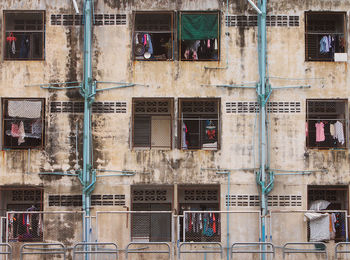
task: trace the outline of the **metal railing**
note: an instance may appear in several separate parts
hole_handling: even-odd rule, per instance
[[[269,219],[269,226],[268,224],[270,242],[276,245],[278,244],[281,245],[291,241],[307,241],[308,234],[312,235],[310,221],[306,221],[305,217],[305,213],[323,213],[333,214],[339,215],[339,219],[336,228],[338,237],[335,238],[343,242],[348,241],[348,231],[347,210],[322,210],[318,211],[306,210],[270,210]],[[294,232],[283,232],[293,226],[300,228],[294,230],[293,228]],[[319,240],[312,240],[311,238],[311,243]]]
[[[128,259],[128,255],[133,253],[140,254],[145,254],[143,253],[150,254],[168,254],[169,256],[169,260],[171,257],[171,248],[169,244],[165,242],[132,242],[128,244],[125,250],[126,259]],[[149,248],[149,246],[164,246],[168,249],[164,250],[148,250]],[[142,245],[145,247],[133,248],[129,248],[134,245]]]
[[[66,247],[61,243],[26,243],[21,246],[20,251],[20,260],[23,260],[24,255],[62,255],[64,260],[66,259]]]
[[[283,259],[285,259],[286,254],[298,254],[302,253],[307,254],[325,254],[327,260],[328,258],[328,256],[326,244],[322,242],[291,242],[289,243],[285,243],[282,249],[283,251]],[[310,248],[291,248],[287,246],[294,246],[306,246],[310,245],[316,247],[312,249]]]
[[[220,254],[220,258],[222,258],[223,254],[223,248],[220,242],[183,242],[179,244],[178,251],[178,259],[181,259],[181,254],[192,254],[194,253],[199,254],[197,253],[204,254]],[[199,246],[197,245],[202,245],[202,251],[201,249],[197,250],[182,250],[182,247],[187,246]]]
[[[240,243],[233,243],[231,247],[230,254],[231,252],[231,260],[233,255],[233,254],[248,253],[256,253],[261,255],[264,254],[272,254],[273,257],[275,257],[275,248],[273,244],[269,242],[250,242],[244,243],[238,242]],[[249,248],[254,247],[258,247],[258,249],[241,249],[247,247]]]
[[[102,257],[104,255],[115,255],[115,259],[118,259],[118,248],[116,244],[115,243],[101,242],[79,242],[81,243],[76,243],[73,248],[73,260],[77,259],[76,258],[76,255],[84,255],[84,257],[88,256],[89,255],[94,255],[96,254]],[[82,247],[81,249],[78,247]]]
[[[12,246],[10,244],[6,243],[0,243],[0,255],[4,255],[8,256],[7,260],[12,260]],[[5,252],[4,250],[5,248]],[[0,259],[2,259],[1,257]]]
[[[350,254],[350,250],[349,249],[347,250],[342,250],[338,248],[345,246],[350,246],[350,242],[340,242],[336,244],[335,247],[335,259],[338,259],[338,254]]]

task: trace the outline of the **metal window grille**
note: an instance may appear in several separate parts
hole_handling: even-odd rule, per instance
[[[7,241],[12,242],[50,242],[54,241],[59,242],[64,242],[72,245],[75,242],[82,241],[83,229],[83,212],[74,212],[62,211],[58,212],[54,211],[49,212],[35,211],[7,211],[7,224],[8,228],[7,233]],[[71,234],[68,242],[63,234]]]
[[[334,53],[346,53],[346,12],[315,12],[309,11],[305,13],[305,61],[334,61]],[[328,51],[321,51],[321,43],[324,37],[325,36],[329,37],[331,36],[334,40],[334,50]]]
[[[142,37],[146,34],[150,36],[153,44],[153,49],[152,60],[169,60],[173,59],[173,50],[174,46],[173,42],[174,34],[174,12],[169,12],[164,11],[160,12],[135,12],[134,15],[133,47],[133,60],[149,60],[150,56],[144,55],[148,53],[148,45],[145,46],[139,43],[143,43]]]
[[[133,99],[133,147],[154,148],[164,148],[168,149],[171,148],[172,138],[173,99]]]
[[[348,114],[347,109],[347,100],[341,99],[310,99],[306,101],[307,108],[306,121],[307,126],[306,139],[306,143],[308,148],[328,149],[337,148],[346,148],[347,144],[347,130],[348,128],[346,119]],[[336,124],[343,128],[344,141],[340,140],[331,135],[331,127]],[[323,124],[324,133],[325,137],[323,141],[316,140],[316,125],[321,123]]]
[[[3,118],[3,147],[7,149],[18,149],[41,148],[44,146],[45,118],[45,99],[39,98],[2,98]]]
[[[40,60],[44,59],[45,40],[44,42],[45,34],[45,11],[4,11],[5,38],[4,45],[4,58],[7,60]]]
[[[211,99],[199,98],[197,99],[179,99],[179,109],[180,113],[179,120],[180,127],[179,128],[180,143],[181,149],[192,149],[215,150],[219,149],[220,131],[220,99]]]
[[[275,27],[292,27],[299,26],[299,16],[287,15],[267,15],[266,18],[266,26]],[[257,26],[257,16],[255,15],[229,15],[225,17],[225,22],[226,26],[233,27],[252,27]]]

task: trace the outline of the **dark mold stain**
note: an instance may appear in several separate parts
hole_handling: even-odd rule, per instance
[[[129,3],[132,4],[133,4],[134,1],[132,0],[104,0],[104,3],[109,7],[113,9],[125,9]]]
[[[76,30],[73,26],[72,28],[68,28],[66,32],[67,43],[67,47],[69,50],[66,67],[66,82],[70,82],[77,81],[78,75],[77,67],[78,63],[78,51],[80,47],[78,45],[78,37],[76,37]],[[71,99],[81,99],[81,96],[78,89],[71,89],[66,91],[66,96]]]

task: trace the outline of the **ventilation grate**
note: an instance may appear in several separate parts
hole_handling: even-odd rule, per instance
[[[53,101],[55,102],[50,102],[50,112],[53,113],[83,113],[84,111],[84,102],[74,102],[76,101],[61,102]],[[94,102],[92,106],[92,113],[126,113],[126,102]]]
[[[209,202],[218,202],[218,194],[219,194],[218,190],[206,189],[187,189],[183,191],[183,201],[184,203],[204,201]]]
[[[270,195],[272,196],[268,196],[268,206],[273,207],[301,207],[302,205],[302,196],[298,195]],[[237,207],[255,207],[260,206],[260,196],[258,195],[226,195],[226,206]]]
[[[51,25],[56,25],[71,26],[75,25],[76,26],[80,26],[84,24],[84,22],[83,15],[60,14],[52,14],[51,17]],[[126,14],[95,14],[94,19],[94,25],[100,26],[105,25],[126,25]]]
[[[133,202],[166,202],[168,199],[168,195],[169,197],[167,190],[163,189],[156,190],[152,189],[153,190],[134,190],[133,193]]]
[[[267,105],[267,112],[270,113],[300,113],[301,111],[301,102],[268,102]],[[257,102],[226,102],[226,113],[258,113],[259,111],[259,106]]]
[[[299,26],[299,16],[277,15],[270,15],[266,16],[266,26],[277,27],[292,27]],[[257,26],[257,20],[258,20],[256,15],[230,15],[226,16],[225,21],[226,26],[233,27],[248,27]]]
[[[72,207],[82,206],[82,196],[80,195],[49,195],[49,206],[61,207],[68,206],[74,206]],[[125,195],[124,195],[118,194],[120,195],[91,195],[91,205],[94,206],[124,206],[125,204]]]

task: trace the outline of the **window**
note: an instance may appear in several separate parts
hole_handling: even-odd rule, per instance
[[[185,186],[178,186],[179,215],[184,215],[186,220],[184,222],[181,218],[180,225],[180,238],[182,242],[184,237],[186,242],[190,241],[197,242],[220,242],[221,240],[220,236],[221,232],[221,223],[220,219],[221,215],[218,213],[211,213],[211,211],[220,211],[220,189],[218,185],[187,185]],[[184,211],[208,211],[208,213],[195,213],[193,212],[184,214]],[[183,234],[184,229],[183,226],[185,222],[185,237]]]
[[[38,242],[43,240],[43,223],[42,214],[38,213],[27,214],[22,212],[27,211],[43,211],[43,191],[42,189],[27,187],[8,187],[4,188],[0,188],[0,205],[2,210],[0,215],[6,218],[6,211],[16,211],[19,213],[8,214],[8,231],[6,235],[5,231],[2,235],[3,241],[16,242]],[[24,219],[26,222],[22,223]]]
[[[308,148],[322,148],[326,149],[337,148],[345,148],[347,144],[347,125],[346,121],[347,115],[347,100],[329,99],[319,99],[317,100],[307,100],[306,136],[306,143]]]
[[[19,11],[4,11],[5,34],[4,47],[4,58],[8,60],[39,60],[44,59],[44,45],[45,19],[44,11],[29,12],[25,11],[17,12]]]
[[[133,100],[133,147],[158,148],[166,148],[170,149],[172,141],[171,139],[172,135],[172,122],[173,100],[168,98],[169,99],[150,99],[138,98]]]
[[[334,61],[335,53],[345,53],[346,47],[346,37],[345,33],[346,29],[346,12],[305,12],[305,53],[306,61]]]
[[[133,241],[152,242],[166,242],[171,241],[171,221],[172,213],[137,213],[132,215],[131,220],[131,236]],[[158,187],[143,186],[139,187],[132,187],[132,211],[171,211],[173,198],[172,196],[173,192],[173,188],[170,186]]]
[[[319,186],[308,186],[308,209],[317,205],[316,209],[332,211],[334,213],[334,217],[332,218],[333,224],[335,231],[333,235],[331,233],[331,239],[333,239],[337,242],[346,241],[346,227],[345,222],[347,219],[347,215],[344,211],[348,211],[348,187],[340,185],[338,186],[325,186],[321,185]],[[335,212],[338,210],[342,210],[343,212]],[[309,230],[309,237],[311,232]],[[319,226],[318,229],[322,229]]]
[[[136,12],[135,15],[135,24],[133,42],[133,51],[135,60],[173,60],[173,20],[174,20],[172,12]]]
[[[220,21],[218,12],[182,12],[179,19],[180,21],[179,43],[180,47],[181,60],[219,60],[219,44],[220,46],[219,37],[220,29],[219,27]]]
[[[180,132],[179,134],[181,141],[181,149],[194,149],[217,150],[220,132],[219,121],[220,123],[219,115],[220,99],[213,99],[199,98],[197,99],[179,99],[179,105],[180,117],[179,128]]]
[[[37,98],[23,99],[25,98],[2,98],[3,112],[3,120],[2,124],[3,128],[3,148],[15,149],[42,148],[44,144],[44,110],[45,100]]]

